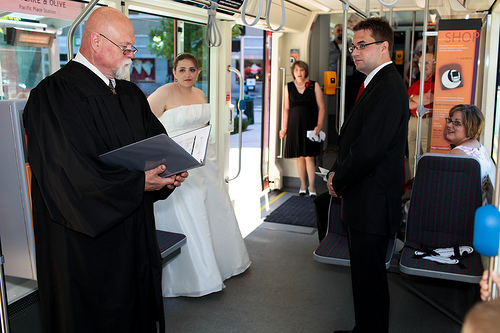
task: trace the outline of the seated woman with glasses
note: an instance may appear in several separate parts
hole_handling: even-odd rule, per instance
[[[481,168],[481,176],[483,180],[483,194],[485,188],[484,186],[488,175],[492,169],[492,161],[487,150],[478,140],[484,126],[485,121],[480,109],[473,105],[456,105],[450,109],[448,118],[445,118],[446,122],[445,131],[445,138],[451,142],[452,150],[448,153],[452,154],[467,155],[473,156],[479,159]]]

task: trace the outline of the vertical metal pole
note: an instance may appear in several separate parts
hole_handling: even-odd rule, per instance
[[[497,167],[496,172],[495,185],[493,197],[493,203],[498,210],[500,207],[500,187],[499,189],[500,183],[500,167]],[[499,161],[500,159],[500,149],[497,149],[497,161]],[[499,139],[498,144],[500,145],[500,136]],[[496,147],[500,147],[500,146],[498,146]]]
[[[173,39],[172,43],[174,48],[172,58],[172,69],[174,66],[175,59],[179,53],[178,50],[179,50],[178,43],[178,36],[177,32],[178,28],[178,20],[176,19],[172,19],[174,20],[173,25]],[[168,75],[171,75],[173,73],[168,73]],[[175,78],[172,79],[175,81]]]
[[[239,99],[237,105],[238,113],[239,117],[238,126],[239,148],[238,171],[235,177],[232,178],[226,177],[226,183],[235,179],[238,177],[241,171],[242,148],[242,129],[243,115],[243,111],[241,108],[240,103],[244,98],[243,76],[237,69],[230,66],[226,69],[230,72],[234,72],[238,77],[240,82]]]
[[[76,28],[90,12],[92,10],[99,0],[92,0],[77,17],[70,27],[68,31],[67,40],[67,57],[68,61],[69,61],[73,59],[73,41],[74,33]]]
[[[421,132],[422,118],[425,112],[425,109],[423,105],[423,97],[425,81],[425,67],[427,47],[427,20],[429,13],[429,9],[428,0],[425,0],[425,7],[423,25],[422,53],[420,62],[422,63],[420,70],[420,76],[419,99],[419,105],[417,109],[417,113],[418,119],[417,128],[416,145],[414,167],[414,172],[413,177],[416,174],[417,162],[420,155],[420,146]]]
[[[412,32],[410,50],[409,72],[409,81],[408,86],[410,87],[412,84],[413,64],[414,54],[415,34],[416,17],[416,13],[417,12],[413,11],[412,18]]]
[[[492,280],[490,274],[491,271],[497,271],[498,260],[498,256],[494,257],[490,257],[489,259],[488,274],[488,288],[490,291],[490,295],[488,299],[489,301],[498,297],[497,293],[497,289],[495,284]]]
[[[348,0],[339,0],[342,2],[343,18],[343,39],[342,43],[343,47],[343,51],[341,53],[342,67],[342,71],[340,81],[340,103],[338,117],[338,126],[337,131],[339,134],[344,121],[345,109],[345,93],[346,71],[347,47],[347,18],[348,10],[350,6]],[[370,0],[366,0],[366,6],[365,13],[361,12],[362,11],[352,5],[351,8],[361,16],[364,16],[365,18],[369,17],[370,10],[369,3]]]
[[[1,244],[0,240],[0,295],[1,299],[0,306],[0,317],[1,333],[7,333],[11,330],[9,330],[7,302],[7,297],[5,280],[4,269],[4,257],[2,251]]]
[[[246,77],[245,74],[245,62],[244,64],[245,56],[245,35],[242,35],[240,41],[240,63],[239,70],[241,74],[241,75],[240,79],[243,80],[243,84],[245,84]]]
[[[500,167],[497,166],[496,172],[495,185],[493,197],[493,202],[494,206],[498,209],[500,208]],[[490,298],[495,300],[498,296],[498,293],[496,284],[492,282],[490,274],[488,274],[488,282],[490,293]],[[489,270],[498,272],[499,263],[500,249],[499,250],[499,254],[495,257],[490,260],[490,265]],[[500,161],[500,149],[497,149],[497,161]],[[500,137],[499,139],[497,147],[500,147]]]
[[[342,3],[343,15],[343,37],[342,41],[341,64],[341,80],[340,99],[338,133],[339,133],[344,121],[345,109],[345,102],[346,72],[347,48],[347,17],[349,6],[349,2],[347,1]]]
[[[283,67],[278,68],[282,71],[282,88],[281,92],[282,96],[281,115],[281,128],[283,128],[284,114],[285,94],[284,95],[285,87],[285,83],[286,85],[285,79],[286,69]],[[280,150],[279,154],[276,158],[283,158],[284,141],[284,137],[283,139],[280,139]]]
[[[185,32],[184,25],[184,21],[175,19],[176,25],[175,31],[176,41],[176,52],[174,56],[174,60],[176,58],[178,54],[180,54],[184,53],[184,38]]]

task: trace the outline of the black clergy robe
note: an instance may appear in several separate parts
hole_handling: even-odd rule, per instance
[[[145,95],[135,84],[117,79],[116,96],[101,79],[81,63],[71,61],[59,71],[43,80],[31,93],[24,112],[24,118],[27,135],[29,161],[32,169],[32,210],[35,236],[37,275],[45,331],[53,333],[140,332],[156,332],[156,321],[160,322],[160,331],[164,331],[164,317],[161,293],[161,260],[155,233],[153,202],[166,197],[172,192],[166,188],[153,192],[144,192],[145,175],[143,171],[129,171],[125,168],[104,164],[97,155],[166,131],[151,111]]]

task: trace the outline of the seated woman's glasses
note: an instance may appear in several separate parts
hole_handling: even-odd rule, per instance
[[[445,118],[446,123],[452,123],[453,125],[459,127],[457,126],[462,126],[462,123],[460,121],[456,120],[454,121],[450,118]]]

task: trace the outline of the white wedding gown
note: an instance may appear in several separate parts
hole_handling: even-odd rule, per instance
[[[162,200],[155,203],[156,229],[185,234],[188,242],[181,249],[181,254],[163,267],[162,288],[164,297],[189,296],[201,296],[222,290],[225,286],[223,280],[243,272],[250,266],[250,261],[225,184],[217,166],[213,143],[209,143],[205,166],[189,170],[189,177],[166,200]],[[210,104],[199,104],[179,107],[165,111],[159,119],[166,129],[170,137],[204,126],[210,119]]]

